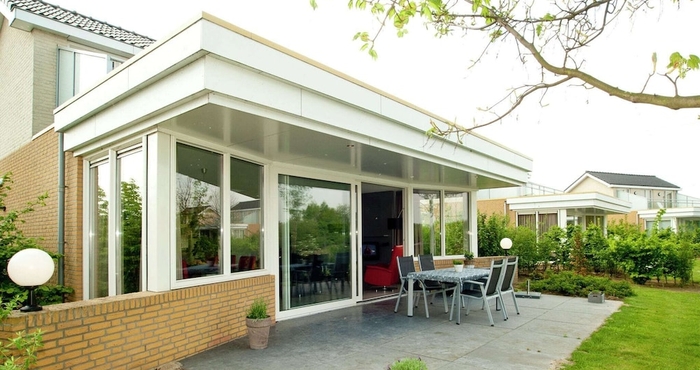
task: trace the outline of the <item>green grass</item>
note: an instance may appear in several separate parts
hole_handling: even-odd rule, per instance
[[[700,293],[667,290],[645,287],[635,287],[636,296],[626,298],[620,311],[613,314],[602,327],[586,340],[581,345],[572,355],[572,364],[563,367],[568,370],[589,369],[700,369]],[[697,260],[695,265],[696,277],[699,273]]]

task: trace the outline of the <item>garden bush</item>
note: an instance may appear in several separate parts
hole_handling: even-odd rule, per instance
[[[557,273],[549,271],[542,280],[535,280],[530,282],[530,289],[536,291],[567,296],[583,297],[587,297],[590,292],[595,291],[599,291],[604,292],[607,296],[622,299],[626,297],[634,295],[631,285],[626,281],[615,281],[611,279],[603,277],[589,276],[580,275],[570,271],[566,271]],[[526,289],[525,284],[520,284],[520,289]]]

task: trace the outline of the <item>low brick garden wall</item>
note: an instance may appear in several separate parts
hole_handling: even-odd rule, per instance
[[[59,369],[151,369],[195,354],[232,340],[246,335],[245,314],[250,304],[257,297],[263,297],[268,303],[268,311],[274,320],[275,278],[271,275],[182,289],[161,293],[145,292],[46,306],[43,311],[28,313],[15,312],[3,322],[0,336],[7,338],[22,330],[32,331],[39,327],[43,332],[44,348],[39,351],[37,368],[42,370]]]

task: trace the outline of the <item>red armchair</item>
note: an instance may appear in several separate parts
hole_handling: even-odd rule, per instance
[[[399,282],[399,278],[397,261],[397,257],[403,256],[403,245],[398,245],[393,248],[390,263],[388,266],[372,265],[367,266],[364,276],[364,281],[369,284],[377,286],[388,286],[400,283]]]

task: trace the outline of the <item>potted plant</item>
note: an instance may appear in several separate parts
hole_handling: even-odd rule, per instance
[[[473,261],[474,255],[471,251],[466,251],[468,252],[465,252],[464,256],[466,260],[466,267],[469,268],[474,268],[475,266],[471,263],[472,259]]]
[[[267,348],[268,343],[269,331],[271,324],[271,319],[267,312],[267,304],[263,298],[256,298],[251,305],[246,314],[246,322],[249,340],[249,345],[251,349],[262,349]]]
[[[464,269],[463,262],[462,260],[453,260],[453,264],[455,269],[455,271],[460,272]]]

